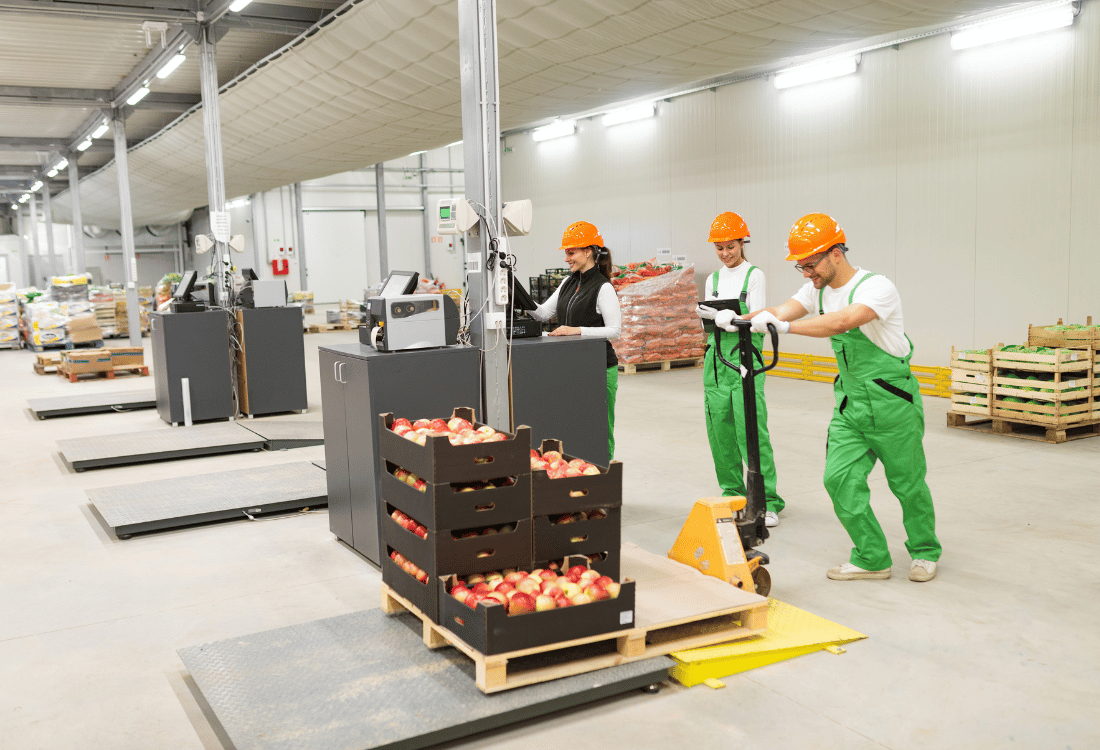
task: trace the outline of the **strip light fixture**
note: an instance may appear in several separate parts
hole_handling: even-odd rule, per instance
[[[91,133],[90,138],[94,139],[102,137],[108,130],[109,126],[106,120],[95,130]]]
[[[243,196],[229,201],[225,204],[225,208],[228,209],[240,207],[250,204],[250,196]]]
[[[82,152],[87,150],[92,144],[92,139],[88,138],[77,146],[77,150]]]
[[[545,141],[551,139],[572,135],[576,132],[576,120],[559,120],[548,125],[537,128],[532,132],[532,138],[536,141]]]
[[[235,0],[229,7],[229,12],[238,12],[250,4],[251,0]]]
[[[958,50],[1047,31],[1072,25],[1074,16],[1074,7],[1070,2],[1066,1],[993,19],[964,27],[951,34],[951,48]]]
[[[41,188],[43,184],[40,180],[36,180],[30,188],[31,192],[36,192]]]
[[[68,161],[66,158],[62,158],[61,161],[54,167],[59,171],[65,169],[68,165]]]
[[[52,178],[57,176],[58,172],[59,171],[57,167],[53,168],[47,172],[47,176]]]
[[[21,204],[26,203],[29,199],[29,194],[25,194],[20,197],[19,202]]]
[[[156,74],[157,79],[165,79],[181,65],[186,59],[186,55],[179,53],[175,55],[166,63],[160,69]]]
[[[603,126],[612,126],[618,124],[635,121],[655,116],[655,102],[645,102],[645,103],[630,105],[618,108],[609,112],[603,116],[602,120]]]
[[[856,72],[858,64],[857,56],[851,56],[822,61],[793,67],[777,72],[773,79],[774,86],[778,89],[782,89],[850,74]]]
[[[134,106],[147,96],[151,92],[147,85],[144,85],[136,90],[126,101],[126,105]]]

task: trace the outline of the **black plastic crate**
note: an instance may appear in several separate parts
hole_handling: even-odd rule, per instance
[[[514,531],[469,538],[454,539],[451,530],[428,531],[427,538],[422,538],[402,527],[388,515],[381,519],[383,542],[403,555],[429,574],[432,580],[441,575],[456,574],[461,575],[508,568],[531,569],[531,520],[514,521]]]
[[[427,484],[424,493],[398,479],[392,472],[397,467],[391,462],[382,460],[381,498],[433,530],[495,525],[530,518],[531,504],[531,475],[529,471],[515,476],[515,485],[503,487],[489,487],[466,492],[458,491],[451,483]]]
[[[381,557],[382,581],[401,596],[407,600],[434,622],[439,623],[439,588],[434,584],[437,579],[430,576],[427,584],[420,582],[406,572],[389,557],[390,552],[394,547],[387,548],[383,545],[384,553]],[[389,520],[391,525],[396,526],[391,519],[383,519]],[[412,536],[412,534],[398,527],[402,531]]]
[[[598,551],[591,549],[583,550],[574,554],[575,561],[584,558],[588,565],[600,573],[618,581],[621,574],[621,547],[616,549]],[[542,568],[553,569],[550,564],[555,563],[562,568],[564,558],[560,557],[542,559],[535,557],[534,568]],[[588,555],[598,556],[596,560],[587,560]],[[566,570],[570,566],[564,565]]]
[[[534,516],[533,521],[533,556],[535,560],[547,560],[561,558],[570,555],[619,550],[621,546],[621,508],[608,508],[606,518],[557,524],[552,522],[556,516]]]
[[[544,470],[532,470],[532,516],[552,515],[603,508],[622,507],[622,463],[613,460],[607,468],[596,465],[601,474],[551,479]],[[572,460],[578,457],[563,453],[561,441],[548,439],[542,441],[540,453],[554,450],[562,454],[564,460]]]

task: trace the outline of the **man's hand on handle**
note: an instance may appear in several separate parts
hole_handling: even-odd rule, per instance
[[[758,312],[752,316],[752,322],[751,331],[759,333],[767,333],[769,323],[775,326],[776,330],[780,333],[788,333],[790,329],[790,323],[779,319],[772,313],[766,310]]]

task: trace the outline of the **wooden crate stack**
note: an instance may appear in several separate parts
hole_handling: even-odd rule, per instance
[[[978,415],[987,417],[991,415],[993,371],[992,349],[974,350],[956,350],[953,346],[951,360],[951,376],[950,395],[953,412]]]

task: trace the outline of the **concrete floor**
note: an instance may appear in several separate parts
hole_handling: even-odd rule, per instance
[[[789,505],[768,544],[775,597],[868,634],[840,656],[820,652],[726,679],[726,689],[668,687],[657,695],[632,694],[449,745],[464,748],[559,746],[582,739],[587,746],[664,748],[688,742],[696,748],[1100,748],[1100,502],[1100,437],[1055,445],[947,429],[945,399],[925,399],[928,426],[925,442],[944,552],[938,579],[926,584],[909,583],[899,510],[879,469],[872,477],[874,504],[892,545],[895,578],[887,581],[832,582],[825,569],[846,560],[850,544],[821,485],[825,432],[833,402],[829,385],[769,378],[768,399],[781,493]],[[324,456],[322,448],[217,457],[72,473],[56,455],[57,438],[167,428],[152,411],[35,421],[24,406],[28,397],[152,387],[151,378],[74,383],[33,374],[29,352],[0,351],[0,441],[5,489],[0,501],[0,748],[207,748],[224,748],[193,697],[176,649],[378,606],[380,574],[331,536],[325,512],[214,525],[118,541],[105,531],[89,507],[83,489]],[[623,539],[656,553],[667,551],[694,499],[717,493],[703,425],[700,369],[620,377],[617,456],[625,463]],[[315,347],[353,341],[354,332],[307,336],[310,413],[295,418],[318,419],[321,406]]]

